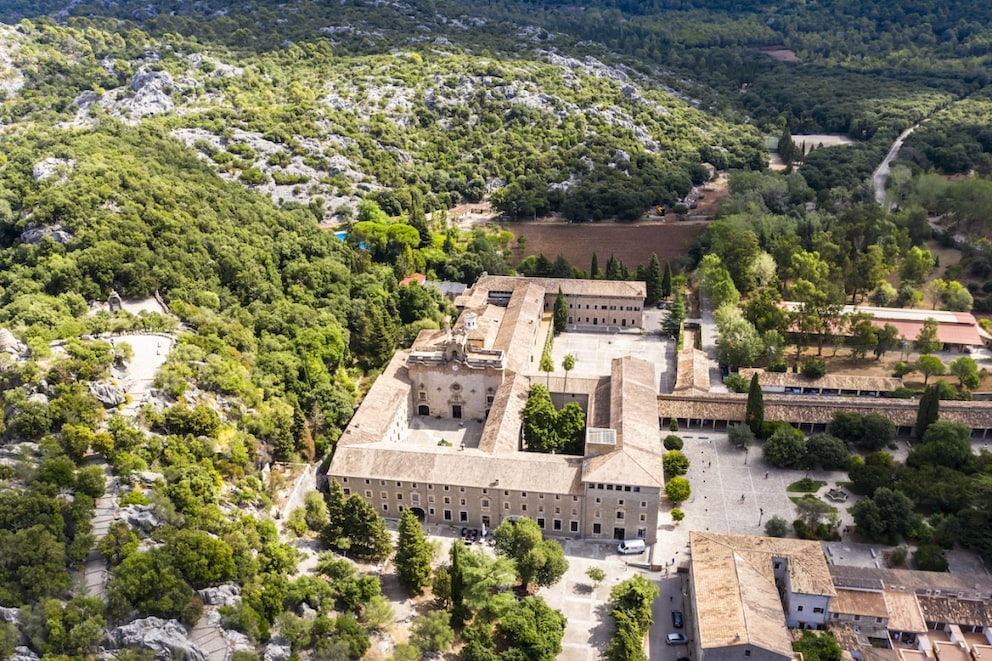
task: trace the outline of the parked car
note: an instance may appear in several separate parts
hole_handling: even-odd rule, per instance
[[[666,644],[671,645],[685,644],[688,642],[686,636],[681,633],[676,633],[668,633],[666,639]]]
[[[684,624],[683,616],[682,612],[678,610],[673,610],[671,616],[672,614],[672,623],[675,628],[683,628]]]

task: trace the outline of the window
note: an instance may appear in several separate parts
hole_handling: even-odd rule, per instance
[[[428,484],[427,487],[428,490],[433,490],[433,484]]]
[[[747,649],[744,654],[745,657],[750,657],[751,655],[751,650]]]
[[[370,480],[369,479],[365,479],[365,484],[368,485],[370,484]]]
[[[521,495],[522,498],[527,498],[527,492],[522,492]]]
[[[464,507],[466,504],[466,499],[462,498],[461,500],[460,498],[460,506]]]
[[[640,501],[640,507],[642,508],[646,508],[647,506],[647,501]]]
[[[398,501],[402,501],[403,499],[403,495],[402,493],[398,493],[396,494],[396,498]]]
[[[804,610],[804,606],[800,605],[796,607],[798,612],[802,612]]]
[[[452,515],[451,511],[447,509],[443,511],[443,519],[446,521],[451,521],[452,519]]]
[[[636,535],[638,538],[643,539],[646,537],[646,528],[637,528]]]
[[[554,510],[555,510],[555,514],[561,514],[561,507],[555,507]]]
[[[624,491],[626,492],[630,492],[631,491],[631,487],[629,485],[625,485],[624,487]]]
[[[508,502],[504,502],[504,510],[508,510],[510,509],[510,505]]]
[[[536,520],[539,528],[543,530],[545,527],[546,522],[544,518],[539,518]]]
[[[876,623],[882,623],[883,619],[884,618],[878,617],[876,619]]]
[[[623,520],[624,518],[624,513],[621,509],[616,512],[616,519],[619,520]]]
[[[459,492],[463,493],[465,492],[465,488],[464,487],[460,487],[459,490]]]
[[[824,609],[819,607],[814,607],[813,610],[814,613],[823,613],[824,611]]]
[[[639,515],[639,521],[642,522],[646,522],[646,515],[642,513],[642,514]]]
[[[402,486],[402,482],[397,482],[396,485],[399,488],[403,487]]]
[[[380,486],[385,486],[386,483],[385,480],[380,480]]]
[[[343,490],[343,494],[346,496],[350,495],[351,493],[351,492],[350,488],[344,488]]]
[[[545,496],[542,492],[542,494],[539,494],[538,497],[541,501],[542,500],[546,497]]]
[[[594,518],[596,519],[600,519],[601,517],[601,511],[597,510],[594,513]]]
[[[599,523],[594,523],[593,526],[593,534],[596,535],[600,535],[601,533],[601,524]]]
[[[420,503],[420,499],[419,494],[414,493],[410,495],[410,499],[412,504],[416,505]]]
[[[557,519],[556,519],[554,520],[553,521],[553,529],[556,531],[561,531],[562,529],[562,524],[561,520]]]
[[[448,485],[444,485],[443,490],[447,492],[448,490],[449,492],[449,487]]]
[[[526,504],[522,504],[521,506],[521,510],[522,512],[526,512],[527,510],[527,506]]]
[[[577,509],[573,508],[572,508],[571,512],[571,516],[575,517],[576,515],[577,517]]]
[[[373,496],[372,491],[370,490],[365,490],[365,497],[369,499],[371,499]]]
[[[595,499],[595,503],[597,504],[601,504],[602,503],[602,499],[600,497],[596,497]]]
[[[572,502],[578,502],[578,496],[572,496]]]
[[[861,617],[860,615],[855,615],[853,619],[855,620],[853,621],[860,621]]]
[[[607,486],[607,490],[610,491],[612,491],[614,487],[612,484],[608,484]]]
[[[383,512],[388,512],[389,508],[388,504],[384,503],[383,502],[382,507]]]
[[[488,499],[482,499],[480,502],[481,508],[484,510],[489,510],[490,508],[490,500]]]
[[[435,501],[435,496],[431,494],[427,497],[428,504],[429,503],[434,503]]]
[[[430,516],[434,516],[436,511],[435,508],[431,507],[428,510],[428,512]]]
[[[347,483],[348,482],[348,478],[346,477],[342,477],[341,480],[343,483]]]
[[[451,498],[447,496],[446,495],[443,499],[444,504],[450,504],[451,502]]]
[[[618,506],[624,506],[625,502],[623,499],[619,499],[618,502]]]
[[[835,619],[839,619],[839,613],[835,613],[837,612],[833,613],[832,614],[832,618]]]
[[[560,493],[555,495],[555,500],[558,501],[561,499]]]
[[[634,486],[633,488],[633,492],[638,493],[640,492],[640,487],[638,486]]]
[[[578,521],[570,521],[570,532],[575,533],[579,532],[579,525]]]
[[[468,520],[468,515],[466,511],[460,511],[459,514],[459,521],[462,522],[467,522]]]
[[[774,565],[774,569],[777,570],[781,568],[781,562],[775,562]]]

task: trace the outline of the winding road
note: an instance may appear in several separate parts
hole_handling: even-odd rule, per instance
[[[885,157],[873,173],[872,180],[875,191],[875,197],[878,204],[891,209],[894,204],[886,202],[886,190],[885,186],[889,176],[891,162],[895,159],[905,140],[922,122],[920,122],[903,131],[893,143]]]

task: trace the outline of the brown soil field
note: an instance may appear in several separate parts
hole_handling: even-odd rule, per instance
[[[653,252],[662,264],[680,255],[685,255],[705,228],[705,222],[666,221],[655,223],[576,223],[554,222],[515,223],[508,226],[516,238],[523,235],[526,239],[524,252],[514,247],[515,261],[519,263],[526,256],[543,254],[553,261],[561,253],[573,267],[589,271],[592,255],[596,253],[600,270],[605,269],[606,262],[611,254],[622,261],[631,272],[640,264],[647,265]]]

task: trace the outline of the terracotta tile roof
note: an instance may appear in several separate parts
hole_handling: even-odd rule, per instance
[[[493,348],[504,351],[507,357],[506,369],[517,372],[525,372],[534,353],[539,354],[544,346],[536,346],[544,302],[543,289],[533,284],[526,283],[521,287],[513,292],[510,305],[506,308]]]
[[[903,383],[902,379],[889,377],[850,375],[837,375],[829,374],[817,379],[809,379],[801,374],[788,372],[767,372],[763,369],[743,368],[738,372],[744,379],[750,381],[753,374],[758,373],[759,384],[764,387],[809,388],[819,388],[835,390],[889,392],[901,387]]]
[[[887,417],[900,426],[914,426],[918,407],[918,401],[878,397],[843,397],[764,394],[765,420],[782,420],[795,424],[828,424],[832,419],[835,411],[853,411],[864,414],[878,413]],[[747,394],[726,393],[690,394],[673,393],[658,395],[659,415],[664,418],[670,417],[715,420],[743,421]],[[980,401],[941,401],[939,419],[963,424],[972,429],[992,429],[992,402]]]
[[[895,590],[885,590],[883,594],[889,616],[889,628],[894,631],[922,633],[926,631],[926,624],[917,597],[915,593]]]
[[[831,601],[829,611],[849,615],[857,615],[874,618],[879,617],[888,618],[888,613],[885,598],[882,592],[841,589],[837,589],[837,595]]]
[[[774,574],[774,558],[787,558],[789,566],[789,574],[794,592],[828,596],[835,594],[820,545],[810,541],[722,534],[692,531],[690,535],[694,589],[697,595],[706,595],[696,601],[699,640],[703,649],[743,645],[759,647],[792,658],[792,647]]]
[[[531,283],[538,285],[551,294],[556,294],[559,288],[567,296],[631,297],[643,300],[646,296],[646,283],[637,281],[622,281],[533,277],[484,275],[476,283],[473,288],[489,291],[513,291],[522,284]]]
[[[982,601],[943,596],[917,596],[924,619],[928,622],[940,622],[968,626],[988,627],[992,626],[992,615],[987,601]]]
[[[688,346],[678,353],[677,360],[676,382],[673,390],[680,393],[686,391],[707,392],[710,388],[710,377],[709,372],[710,362],[705,352]]]

